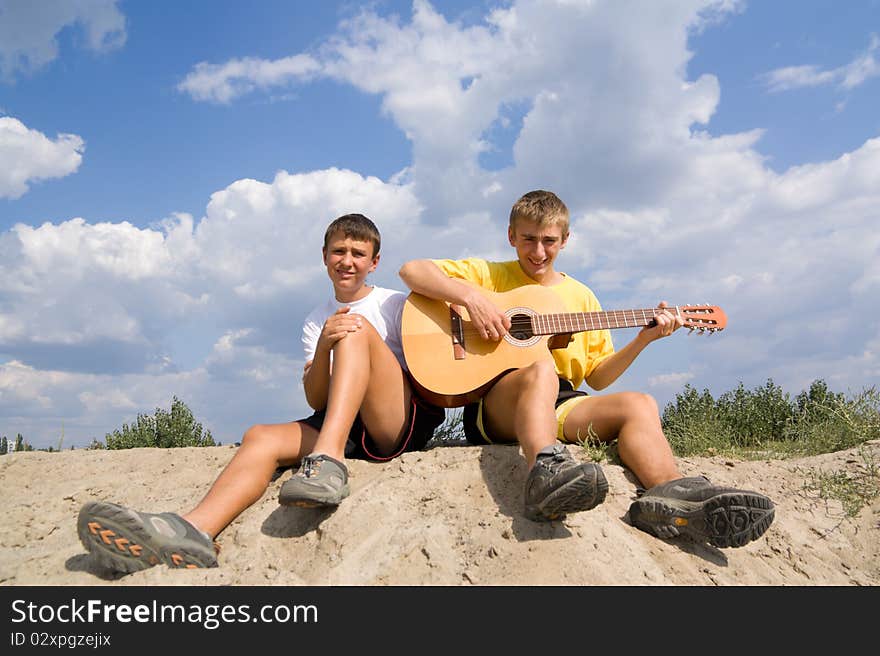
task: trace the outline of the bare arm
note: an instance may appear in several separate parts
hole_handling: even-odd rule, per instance
[[[467,309],[471,320],[484,339],[500,340],[510,327],[510,320],[476,287],[459,280],[448,277],[431,260],[413,260],[404,264],[399,273],[402,280],[411,290],[428,297],[463,306]]]
[[[331,352],[336,343],[349,333],[361,329],[361,315],[348,315],[349,307],[343,307],[327,319],[317,342],[314,358],[305,364],[303,378],[303,385],[308,404],[315,410],[320,410],[326,408],[331,371]]]
[[[303,385],[307,402],[315,410],[323,410],[326,406],[329,387],[330,373],[330,367],[329,354],[322,358],[316,353],[316,357],[307,363],[304,369],[303,379]]]
[[[664,311],[655,317],[655,325],[645,327],[623,348],[601,362],[586,379],[587,385],[596,390],[602,390],[616,381],[626,370],[647,345],[656,340],[671,334],[682,325],[682,317],[675,316],[668,311]],[[661,301],[657,308],[666,308],[666,301]]]

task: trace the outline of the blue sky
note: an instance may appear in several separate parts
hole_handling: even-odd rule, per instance
[[[300,322],[330,289],[319,260],[322,229],[337,215],[354,210],[372,216],[384,233],[383,256],[374,283],[400,288],[395,271],[408,257],[509,256],[504,233],[509,206],[521,194],[536,187],[556,190],[572,211],[572,236],[558,267],[589,284],[607,309],[652,307],[657,301],[718,304],[728,313],[728,329],[710,337],[679,333],[650,347],[608,392],[639,389],[667,404],[686,383],[716,393],[773,380],[793,395],[822,377],[837,391],[857,392],[880,380],[880,232],[880,2],[621,1],[289,2],[0,0],[0,435],[23,434],[35,447],[84,445],[178,395],[219,441],[232,442],[252,423],[286,421],[307,413],[301,387]],[[634,334],[622,329],[612,334],[618,348]]]

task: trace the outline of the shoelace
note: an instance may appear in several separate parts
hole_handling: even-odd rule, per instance
[[[303,459],[303,473],[304,477],[309,478],[317,474],[320,468],[320,461],[315,458],[307,457]]]
[[[540,464],[552,473],[556,473],[564,463],[568,461],[564,448],[558,445],[554,447],[552,454],[541,454],[537,459],[537,463]]]

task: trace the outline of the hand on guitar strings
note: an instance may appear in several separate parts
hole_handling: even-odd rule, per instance
[[[653,341],[670,335],[684,324],[681,315],[676,315],[666,309],[668,307],[666,301],[661,301],[657,307],[661,312],[655,312],[654,321],[641,330],[641,331]]]
[[[474,289],[467,299],[465,304],[473,326],[482,338],[494,341],[499,341],[506,335],[511,325],[510,318],[505,314],[490,300],[478,291]]]

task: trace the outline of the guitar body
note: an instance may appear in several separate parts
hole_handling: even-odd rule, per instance
[[[441,407],[459,407],[478,400],[499,377],[508,371],[527,366],[540,359],[551,358],[549,345],[550,335],[535,335],[519,333],[512,327],[511,332],[499,341],[482,339],[473,327],[466,310],[413,292],[409,296],[404,306],[402,322],[402,346],[413,384],[425,399]],[[501,294],[483,290],[484,294],[509,316],[521,319],[527,316],[567,312],[562,299],[549,289],[538,285],[528,285]]]

